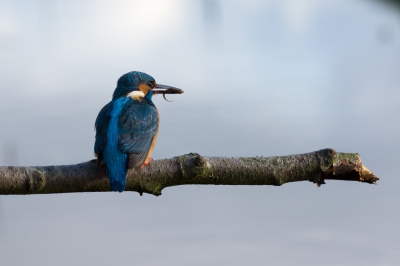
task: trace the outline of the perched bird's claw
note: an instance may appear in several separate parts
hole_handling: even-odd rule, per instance
[[[154,158],[148,158],[143,164],[140,169],[141,170],[150,163],[153,159]]]

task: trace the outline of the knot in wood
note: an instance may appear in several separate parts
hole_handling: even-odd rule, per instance
[[[181,167],[182,175],[185,178],[199,177],[206,176],[208,167],[206,159],[202,156],[196,153],[190,153],[178,157],[178,161]]]

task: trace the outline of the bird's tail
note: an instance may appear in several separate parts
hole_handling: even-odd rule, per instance
[[[110,181],[110,188],[114,191],[123,192],[125,189],[126,184],[125,182],[113,181],[115,182]]]
[[[110,171],[107,167],[107,172],[110,182],[110,186],[111,190],[115,191],[122,192],[125,190],[126,182],[126,171],[124,172],[118,172],[111,170]]]
[[[110,182],[110,188],[114,191],[123,192],[125,189],[126,184],[127,166],[127,158],[126,154],[124,154],[123,158],[117,158],[120,160],[114,160],[113,163],[106,163],[107,174]]]

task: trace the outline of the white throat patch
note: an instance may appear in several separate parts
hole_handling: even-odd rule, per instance
[[[142,100],[145,96],[145,94],[141,91],[133,91],[129,93],[128,94],[127,96],[134,100],[137,100],[141,102]]]

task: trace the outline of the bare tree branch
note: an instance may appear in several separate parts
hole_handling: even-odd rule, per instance
[[[326,179],[338,180],[357,181],[369,183],[375,183],[379,179],[362,164],[358,154],[354,153],[337,153],[332,149],[325,149],[314,152],[296,155],[267,157],[241,157],[235,158],[213,157],[205,157],[192,153],[167,159],[153,161],[140,172],[130,171],[128,174],[126,190],[157,195],[161,195],[161,190],[166,187],[190,184],[240,185],[270,185],[279,186],[289,182],[302,181],[310,181],[319,185],[324,184]],[[8,166],[0,167],[0,194],[42,194],[57,193],[110,191],[109,184],[104,165],[99,165],[93,160],[75,165],[51,166],[23,167],[14,167]]]

